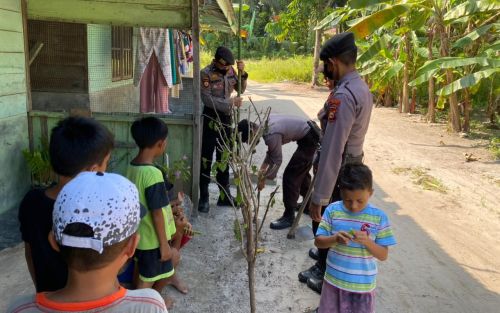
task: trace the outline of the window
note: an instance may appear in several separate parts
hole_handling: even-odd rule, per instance
[[[131,79],[133,74],[133,45],[132,41],[133,37],[133,27],[122,27],[112,26],[112,81],[118,81],[122,80]]]

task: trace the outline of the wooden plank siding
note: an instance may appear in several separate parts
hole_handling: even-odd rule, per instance
[[[28,148],[27,117],[27,101],[24,44],[23,25],[20,0],[0,0],[0,131],[0,164],[5,165],[0,172],[0,214],[12,210],[16,210],[20,200],[29,187],[29,175],[22,154],[22,150]],[[3,225],[0,219],[0,228]]]
[[[28,17],[32,19],[85,23],[90,24],[105,24],[119,26],[171,27],[172,28],[187,28],[191,26],[191,0],[139,0],[135,1],[121,0],[94,1],[92,0],[30,0],[28,8]]]
[[[137,153],[137,149],[130,132],[130,128],[135,119],[144,115],[134,114],[119,115],[99,114],[94,114],[91,116],[107,127],[115,135],[116,146],[112,154],[107,171],[125,175],[127,166]],[[185,154],[191,161],[193,145],[192,120],[177,119],[166,117],[159,117],[167,123],[169,130],[168,141],[166,153],[168,153],[170,162],[181,159]],[[33,111],[29,113],[33,121],[34,147],[40,147],[41,138],[46,137],[50,134],[50,130],[56,125],[58,121],[68,116],[66,113],[37,111]],[[192,186],[191,181],[184,183],[183,191],[190,195]],[[159,163],[165,162],[165,157],[158,159]]]

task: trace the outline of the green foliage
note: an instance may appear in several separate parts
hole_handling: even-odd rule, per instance
[[[190,180],[191,176],[191,168],[189,159],[185,154],[181,159],[171,162],[171,166],[165,165],[158,165],[171,184],[177,181],[186,182]],[[203,161],[206,162],[206,160]]]
[[[494,12],[500,10],[500,3],[496,0],[488,0],[472,1],[468,0],[456,6],[445,14],[444,19],[445,21],[449,21],[471,15],[484,12]]]
[[[233,232],[236,240],[241,243],[242,242],[242,238],[241,227],[238,219],[235,219],[233,225]]]
[[[35,150],[31,151],[28,149],[22,151],[23,155],[31,173],[32,185],[36,186],[45,187],[49,186],[55,182],[55,175],[52,170],[50,162],[49,150],[49,146],[48,139],[42,136],[40,150]]]
[[[378,11],[362,19],[354,25],[349,29],[347,31],[354,33],[357,38],[364,38],[370,35],[381,27],[387,24],[392,21],[396,18],[407,12],[411,9],[411,6],[406,4],[399,4]]]
[[[493,156],[496,160],[500,160],[500,137],[493,137],[490,141],[489,145],[489,149]]]
[[[437,94],[441,96],[447,96],[457,91],[467,88],[471,87],[477,84],[482,80],[496,74],[496,73],[500,72],[500,68],[496,67],[498,68],[493,68],[480,71],[464,76],[448,85],[437,91]]]

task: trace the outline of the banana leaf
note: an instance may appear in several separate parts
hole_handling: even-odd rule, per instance
[[[337,25],[342,19],[346,14],[347,10],[347,9],[336,8],[332,13],[327,16],[317,24],[314,28],[314,30],[324,29],[325,28],[330,25]]]
[[[500,8],[500,2],[497,0],[489,0],[473,1],[469,0],[453,8],[444,15],[444,20],[447,22],[460,18],[478,13],[481,13],[493,11],[498,11]]]
[[[419,76],[415,79],[408,83],[410,84],[407,84],[411,87],[416,86],[429,81],[430,78],[435,75],[438,70],[439,69],[433,69],[426,72]]]
[[[483,79],[487,78],[499,72],[500,72],[500,68],[491,68],[485,70],[479,71],[472,74],[467,75],[447,85],[436,92],[440,96],[447,96],[457,91],[467,88],[471,87],[477,84]]]
[[[389,35],[385,34],[383,36],[367,49],[364,53],[360,55],[357,61],[361,63],[363,63],[374,57],[376,55],[382,50],[387,48],[388,44],[388,43],[391,39]]]
[[[408,4],[398,4],[376,12],[362,19],[346,31],[353,32],[358,39],[367,37],[381,27],[397,18],[407,13],[414,5]]]
[[[377,5],[383,3],[391,3],[394,1],[386,0],[352,0],[350,1],[349,2],[349,6],[354,9],[363,9],[372,6]]]
[[[492,24],[487,24],[480,27],[471,32],[458,40],[451,46],[454,48],[462,48],[473,43],[474,41],[478,39],[482,36],[488,33],[488,32],[493,26],[498,31],[500,25],[499,23],[496,23]]]
[[[483,57],[473,57],[469,58],[459,57],[445,57],[437,59],[431,61],[427,61],[424,65],[417,70],[416,76],[419,76],[430,70],[439,69],[455,68],[460,67],[477,64],[481,66],[492,66],[490,67],[500,66],[500,59],[495,59]]]

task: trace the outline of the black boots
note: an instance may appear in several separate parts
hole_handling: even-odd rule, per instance
[[[208,213],[210,208],[209,201],[209,196],[208,185],[206,186],[201,186],[200,184],[200,196],[198,208],[198,211],[202,213]],[[222,194],[223,192],[223,196],[219,196],[217,203],[218,206],[232,206],[235,200],[230,193],[229,188],[229,186],[228,186],[224,188],[220,188]]]
[[[291,227],[294,221],[294,217],[292,216],[285,216],[286,215],[283,216],[277,220],[270,223],[270,228],[275,230],[279,230],[284,229]]]
[[[200,185],[200,195],[198,207],[198,211],[202,213],[208,213],[209,211],[210,206],[209,205],[209,199],[208,186],[209,185],[205,186]]]

